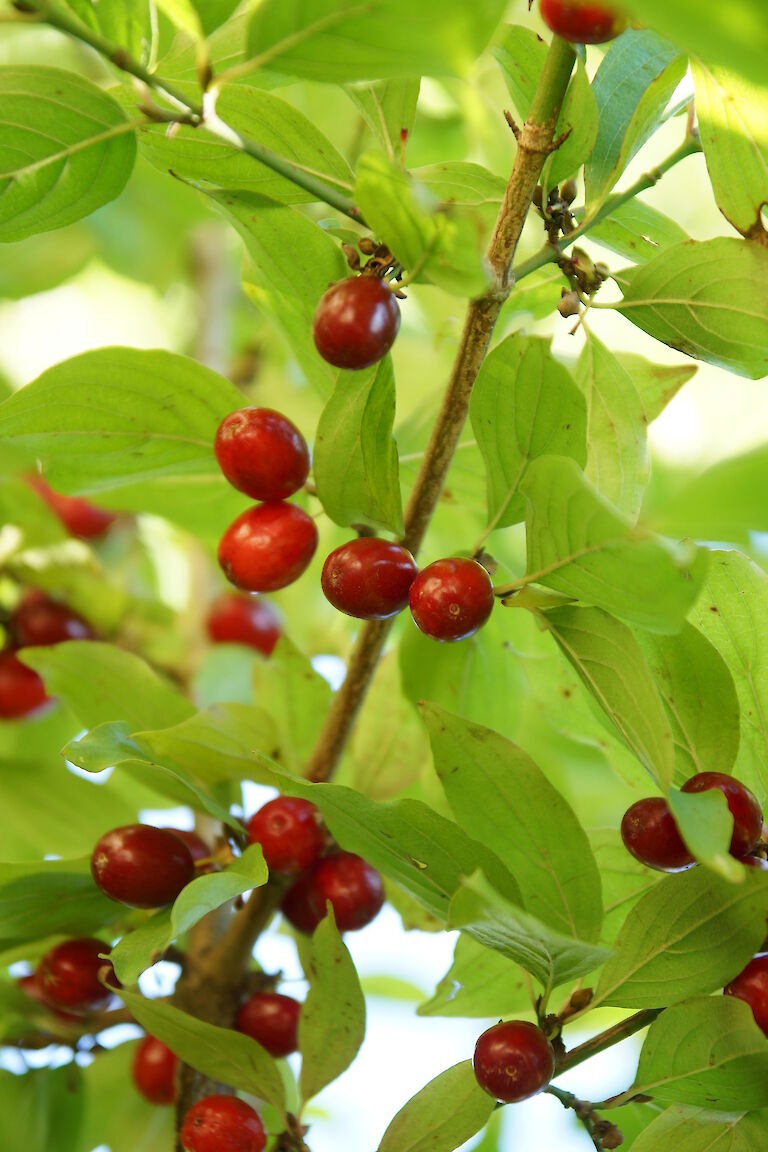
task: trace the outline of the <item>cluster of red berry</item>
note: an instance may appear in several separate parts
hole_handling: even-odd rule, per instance
[[[20,661],[16,655],[18,648],[53,645],[69,640],[92,639],[94,634],[87,622],[74,611],[37,590],[29,589],[6,621],[6,646],[0,654],[0,719],[17,719],[33,713],[48,701],[42,679],[39,675]]]

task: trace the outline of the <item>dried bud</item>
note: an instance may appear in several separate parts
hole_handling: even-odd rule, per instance
[[[354,246],[350,244],[344,243],[342,246],[342,250],[347,261],[349,267],[354,270],[358,270],[360,266],[360,258],[358,253]]]
[[[535,207],[541,210],[543,203],[543,190],[540,184],[538,185],[533,192],[532,201]]]
[[[365,255],[372,255],[375,250],[376,245],[372,238],[364,235],[358,242],[358,247],[361,253]]]
[[[579,315],[580,311],[580,303],[578,295],[575,291],[568,291],[563,289],[562,297],[556,308],[562,317],[570,317]]]
[[[574,991],[571,995],[569,1003],[571,1008],[574,1012],[579,1011],[586,1007],[590,1004],[593,997],[593,991],[590,987]]]
[[[576,181],[574,179],[570,179],[561,186],[560,193],[561,198],[566,204],[570,205],[576,198],[578,190]]]

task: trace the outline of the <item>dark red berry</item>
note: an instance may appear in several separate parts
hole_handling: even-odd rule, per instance
[[[46,1002],[39,985],[37,973],[33,973],[20,978],[17,982],[19,988],[26,996],[40,1004],[49,1012],[58,1019],[66,1023],[74,1021],[79,1021],[80,1017],[78,1014],[53,1008]]]
[[[201,868],[199,861],[209,859],[212,854],[210,846],[194,831],[188,830],[172,829],[173,833],[187,845],[195,865],[195,870],[197,875],[208,873],[213,870],[213,865],[209,863]]]
[[[9,621],[9,626],[17,647],[25,647],[54,645],[65,641],[93,639],[94,634],[87,622],[79,615],[64,605],[46,598],[23,601],[12,614]]]
[[[397,300],[390,288],[381,280],[373,276],[363,275],[341,281],[328,289],[317,306],[314,321],[314,340],[318,351],[325,360],[336,367],[347,369],[362,369],[382,359],[392,346],[400,327],[400,312]]]
[[[695,861],[682,839],[669,806],[662,797],[651,797],[637,801],[626,811],[621,824],[621,836],[627,850],[644,865],[664,872],[676,872],[690,867]]]
[[[266,1133],[258,1113],[244,1101],[234,1096],[213,1095],[204,1098],[194,1105],[186,1115],[181,1131],[181,1142],[186,1152],[262,1152],[266,1144]]]
[[[94,539],[104,535],[115,519],[115,515],[95,506],[85,499],[65,495],[54,491],[41,476],[35,474],[27,477],[28,483],[48,505],[71,535],[87,539]]]
[[[749,855],[741,859],[741,863],[756,870],[768,871],[768,860],[762,857]]]
[[[542,18],[551,31],[563,38],[575,43],[588,44],[596,44],[608,41],[619,35],[626,26],[626,19],[609,4],[595,3],[590,0],[540,0],[540,9]]]
[[[274,609],[265,601],[257,597],[234,593],[223,593],[211,605],[207,619],[207,629],[210,639],[216,643],[240,643],[259,650],[267,657],[271,654],[280,635],[280,625]]]
[[[311,935],[325,915],[325,909],[318,911],[312,898],[312,872],[306,872],[298,877],[284,895],[280,907],[283,914],[290,924],[298,931],[307,935]]]
[[[495,1099],[507,1103],[517,1102],[535,1095],[548,1085],[554,1073],[555,1059],[553,1048],[544,1033],[534,1024],[523,1021],[499,1022],[478,1037],[474,1053],[473,1065],[476,1078],[480,1086]]]
[[[48,701],[43,682],[39,675],[20,661],[12,651],[0,652],[0,719],[13,719],[23,717],[35,711]]]
[[[265,861],[270,871],[283,872],[299,872],[309,868],[320,856],[325,845],[325,835],[320,814],[315,805],[304,799],[282,796],[270,801],[250,817],[247,826],[249,843],[261,845]]]
[[[236,1028],[256,1041],[271,1055],[276,1058],[284,1057],[297,1050],[298,1044],[298,1023],[302,1004],[291,998],[274,992],[262,992],[251,996],[239,1009],[236,1020]]]
[[[329,900],[333,908],[336,924],[340,932],[362,929],[375,918],[384,903],[384,889],[380,874],[358,855],[344,852],[337,852],[320,860],[314,867],[311,874],[310,899],[320,920],[326,915],[326,904]]]
[[[761,954],[754,957],[737,977],[725,987],[724,993],[738,998],[750,1005],[756,1023],[768,1037],[768,954]]]
[[[304,485],[309,471],[309,452],[305,439],[293,423],[280,413],[267,408],[249,407],[232,413],[224,419],[218,429],[215,441],[215,453],[220,467],[227,480],[236,488],[255,500],[272,502],[286,499]]]
[[[263,504],[247,510],[232,523],[221,539],[218,551],[219,562],[228,580],[242,590],[254,592],[271,592],[289,585],[299,578],[308,566],[317,547],[318,535],[314,521],[300,508],[292,504],[281,502]]]
[[[458,641],[469,637],[485,624],[491,613],[494,601],[492,582],[486,569],[475,560],[460,558],[436,560],[420,572],[411,586],[409,600],[412,617],[422,632],[439,641]]]
[[[168,1047],[155,1037],[147,1035],[140,1042],[135,1052],[132,1067],[132,1075],[134,1083],[139,1092],[148,1102],[158,1105],[169,1105],[174,1102],[176,1091],[175,1081],[178,1059]]]
[[[105,977],[114,987],[117,983],[110,962],[101,958],[100,954],[109,954],[110,945],[100,940],[91,938],[74,938],[59,944],[42,958],[35,974],[36,981],[44,1003],[53,1008],[79,1015],[85,1015],[103,1010],[109,1004],[112,994],[99,980],[99,973],[106,968]]]
[[[91,859],[91,869],[95,882],[107,896],[116,901],[136,908],[156,908],[171,903],[194,876],[194,861],[189,847],[171,830],[136,824],[117,828],[104,835],[95,846]]]
[[[416,562],[408,550],[397,544],[371,537],[354,539],[334,550],[326,559],[321,576],[322,589],[329,602],[340,611],[359,619],[380,620],[393,616],[407,605],[410,588],[418,572]]]
[[[723,793],[734,820],[734,826],[729,852],[736,857],[740,858],[750,853],[760,840],[763,823],[762,811],[756,797],[747,787],[730,775],[716,772],[702,772],[688,779],[682,786],[682,791],[688,793],[697,793],[717,788]]]

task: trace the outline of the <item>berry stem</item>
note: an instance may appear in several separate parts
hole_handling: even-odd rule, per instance
[[[628,1017],[567,1052],[557,1063],[557,1075],[567,1071],[599,1053],[628,1038],[647,1027],[659,1016],[663,1009],[644,1009]]]

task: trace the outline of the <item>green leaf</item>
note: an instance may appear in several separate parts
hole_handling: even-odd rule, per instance
[[[258,760],[254,753],[254,748],[267,747],[274,751],[275,723],[264,709],[236,703],[215,705],[171,727],[138,731],[134,736],[141,750],[162,763],[169,762],[180,766],[198,779],[210,785],[247,779],[262,784],[275,785],[275,775]]]
[[[576,371],[576,381],[585,396],[589,418],[587,434],[587,459],[586,474],[602,497],[614,505],[633,520],[637,520],[648,475],[647,446],[647,420],[642,401],[630,373],[613,354],[589,331]]]
[[[303,0],[300,6],[286,6],[282,0],[265,0],[253,14],[248,28],[248,51],[261,67],[325,82],[340,82],[426,75],[463,75],[488,42],[505,8],[504,0],[479,0],[469,8],[462,0],[422,0],[416,8],[409,0],[372,0],[362,5],[350,5],[349,0]]]
[[[573,461],[562,457],[546,456],[531,463],[522,485],[528,504],[526,523],[528,582],[536,581],[655,632],[673,632],[679,629],[702,584],[707,562],[706,554],[689,541],[679,543],[637,527],[603,500]]]
[[[81,859],[31,862],[27,864],[0,864],[0,939],[4,947],[53,935],[88,935],[123,915],[124,909],[107,899],[95,885],[90,872],[90,857]]]
[[[612,42],[596,74],[592,87],[599,115],[599,127],[595,144],[585,168],[585,179],[588,213],[593,212],[604,200],[632,158],[658,127],[667,104],[686,71],[687,61],[677,48],[649,29],[630,30]]]
[[[399,480],[397,447],[392,433],[395,413],[395,383],[391,359],[388,355],[375,366],[362,372],[342,372],[320,418],[313,453],[313,473],[319,498],[331,519],[342,526],[370,522],[396,533],[402,532],[402,510]]]
[[[485,462],[487,479],[489,526],[501,529],[525,518],[525,503],[519,486],[531,460],[546,454],[572,457],[580,466],[586,462],[586,432],[587,410],[584,398],[567,369],[551,356],[548,342],[542,339],[515,334],[502,341],[483,362],[473,389],[470,408],[472,427]]]
[[[111,0],[106,5],[98,0],[65,0],[67,6],[72,9],[87,27],[99,32],[112,44],[121,46],[136,60],[143,64],[148,63],[153,40],[152,19],[149,0]]]
[[[656,1100],[715,1108],[721,1112],[768,1107],[768,1042],[755,1023],[750,1006],[736,998],[724,996],[691,1000],[667,1010],[652,1024],[644,1043],[632,1092],[652,1095]]]
[[[16,556],[25,550],[58,543],[67,539],[62,523],[37,493],[23,480],[14,476],[4,477],[0,478],[0,520],[8,543],[3,542],[4,557]],[[11,544],[8,533],[12,525],[17,531],[17,536]]]
[[[186,1013],[164,1001],[148,999],[124,988],[119,994],[132,1014],[145,1030],[168,1046],[179,1058],[211,1079],[265,1100],[282,1113],[285,1106],[285,1090],[279,1068],[273,1059],[255,1040],[232,1029],[215,1026]]]
[[[421,79],[417,77],[382,81],[373,84],[349,86],[345,91],[364,119],[379,146],[385,150],[390,159],[396,159],[400,153],[402,132],[410,133],[415,117]]]
[[[556,931],[588,942],[597,938],[603,918],[600,877],[585,833],[564,797],[556,790],[533,760],[519,747],[488,729],[470,724],[426,702],[420,708],[431,737],[435,766],[457,823],[473,838],[491,848],[514,876],[521,890],[523,905]]]
[[[645,264],[665,248],[689,239],[684,229],[671,219],[636,197],[617,207],[603,220],[589,227],[589,238],[637,264]]]
[[[437,987],[433,996],[418,1007],[417,1014],[423,1016],[485,1018],[511,1015],[529,1011],[531,1007],[528,983],[520,968],[504,955],[480,944],[469,935],[461,932],[456,943],[452,965]]]
[[[632,1145],[633,1152],[755,1152],[764,1136],[768,1125],[768,1112],[720,1114],[712,1113],[708,1102],[704,1108],[696,1108],[686,1105],[672,1105],[656,1118]]]
[[[120,106],[110,96],[85,79],[64,70],[38,67],[0,67],[0,101],[3,107],[4,135],[0,150],[0,241],[12,241],[67,225],[86,216],[120,194],[130,175],[136,156],[135,123],[129,122]]]
[[[355,199],[368,225],[389,248],[406,270],[410,281],[428,281],[456,295],[472,296],[480,294],[488,285],[488,273],[483,258],[486,237],[484,222],[479,222],[472,208],[448,206],[444,211],[438,211],[438,204],[429,191],[381,152],[368,152],[358,161],[355,189]]]
[[[742,885],[734,885],[699,867],[680,874],[664,877],[633,907],[620,934],[616,951],[603,970],[594,1001],[633,1009],[675,1004],[693,995],[712,992],[722,987],[740,971],[759,948],[765,933],[765,918],[768,911],[768,887],[761,874],[747,874]]]
[[[201,40],[204,35],[200,18],[195,0],[156,0],[157,5],[176,26],[196,39]]]
[[[378,1152],[452,1152],[480,1130],[489,1120],[495,1106],[493,1099],[479,1087],[469,1059],[448,1069],[433,1079],[403,1106],[391,1122],[382,1139]]]
[[[645,265],[624,270],[615,277],[625,295],[617,310],[649,335],[688,355],[728,369],[739,375],[757,379],[768,374],[768,325],[764,322],[768,308],[768,250],[755,243],[728,236],[702,242],[690,241],[669,247]]]
[[[566,982],[588,974],[605,962],[611,954],[609,950],[554,932],[534,916],[513,904],[493,888],[480,872],[463,881],[451,901],[449,927],[465,930],[483,945],[496,950],[519,964],[535,978],[546,992]]]
[[[505,180],[478,164],[461,161],[446,161],[412,169],[412,176],[424,186],[443,204],[460,204],[489,208],[495,216],[503,198],[506,186]]]
[[[729,848],[733,832],[733,819],[724,796],[715,788],[704,793],[690,794],[672,788],[666,797],[684,841],[695,858],[731,882],[740,883],[743,877],[743,866],[730,855]]]
[[[741,730],[739,749],[733,773],[764,799],[768,793],[768,611],[768,576],[747,557],[735,551],[713,551],[707,580],[690,619],[720,653],[732,673],[740,706]]]
[[[660,511],[659,519],[665,524],[686,526],[686,531],[698,538],[714,540],[741,540],[751,532],[768,530],[768,511],[762,495],[768,479],[768,448],[763,444],[750,451],[721,460],[686,482],[675,497],[669,508]]]
[[[355,1058],[365,1036],[365,1002],[354,964],[337,928],[331,911],[315,930],[309,950],[309,960],[305,971],[309,984],[309,991],[303,1004],[299,1020],[299,1048],[302,1058],[299,1086],[303,1103],[310,1100],[345,1071]]]
[[[75,1152],[85,1152],[102,1145],[108,1146],[111,1152],[168,1152],[174,1140],[174,1109],[153,1106],[131,1087],[131,1069],[139,1040],[99,1052],[99,1057],[82,1070],[84,1098],[83,1134]],[[70,1073],[71,1065],[61,1070]],[[22,1152],[31,1152],[27,1147]]]
[[[22,1075],[0,1070],[0,1107],[5,1117],[3,1140],[3,1152],[44,1152],[55,1147],[58,1152],[81,1152],[81,1126],[83,1107],[82,1070],[73,1064],[66,1064],[57,1068],[29,1069]]]
[[[354,788],[375,801],[395,798],[418,779],[430,756],[428,739],[415,709],[402,691],[397,655],[393,652],[385,656],[379,665],[376,676],[366,698],[366,704],[355,726],[350,743],[349,774]],[[345,782],[343,765],[337,776],[338,782]]]
[[[640,864],[627,852],[617,828],[592,833],[590,837],[594,856],[598,866],[602,884],[605,913],[600,942],[612,947],[628,913],[641,897],[661,879],[661,874]]]
[[[649,424],[657,418],[682,387],[686,383],[695,375],[698,369],[695,365],[676,366],[655,364],[633,353],[618,352],[616,358],[622,366],[630,375],[642,401],[646,417]]]
[[[260,887],[267,882],[268,874],[260,845],[250,845],[236,861],[221,872],[198,876],[183,889],[170,909],[158,912],[138,929],[123,936],[110,954],[118,978],[123,984],[134,985],[143,971],[154,963],[158,955],[165,951],[172,942],[192,928],[203,916],[249,890]]]
[[[281,636],[268,663],[262,661],[254,666],[254,693],[261,707],[274,724],[274,750],[278,755],[270,753],[271,759],[276,760],[289,771],[302,775],[331,701],[331,690],[326,680],[313,669],[309,659],[286,638]]]

